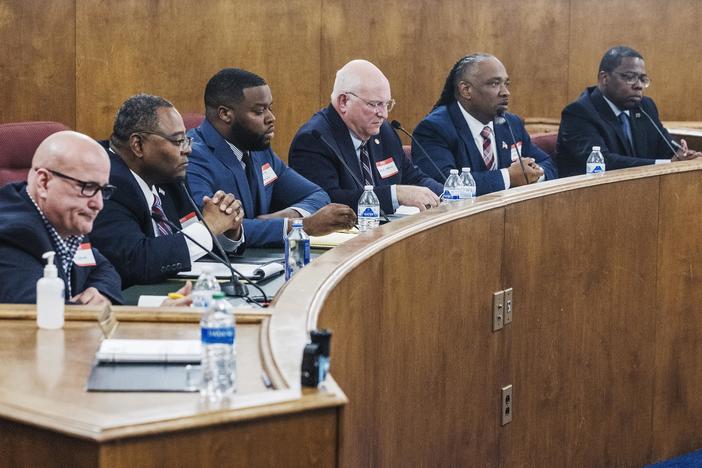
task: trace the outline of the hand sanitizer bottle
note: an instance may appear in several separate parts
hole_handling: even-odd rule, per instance
[[[55,252],[47,251],[41,257],[47,260],[47,264],[44,269],[44,276],[37,281],[36,289],[37,305],[37,324],[39,328],[46,329],[63,329],[64,321],[65,293],[65,286],[63,280],[58,278],[56,265],[54,263]]]

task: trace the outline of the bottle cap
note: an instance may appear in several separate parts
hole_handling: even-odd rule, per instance
[[[212,298],[215,299],[224,299],[225,297],[225,296],[224,292],[218,291],[217,291],[213,293]]]
[[[293,228],[299,227],[299,228],[303,227],[303,219],[301,218],[293,218],[292,220],[292,224]]]
[[[364,188],[364,190],[368,191],[370,190],[372,191],[374,187],[371,185],[365,185]]]
[[[470,167],[463,167],[462,170],[462,172],[469,172],[471,171]]]
[[[600,151],[601,147],[600,149],[600,146],[593,146],[592,149],[592,151]]]

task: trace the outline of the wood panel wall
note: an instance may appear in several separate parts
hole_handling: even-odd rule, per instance
[[[625,42],[640,50],[647,59],[648,72],[655,81],[648,94],[657,99],[663,120],[702,120],[697,108],[702,94],[694,79],[702,70],[699,44],[694,33],[702,21],[702,11],[695,0],[656,1],[540,0],[511,1],[448,0],[440,2],[425,0],[273,0],[254,3],[241,0],[166,0],[105,2],[98,0],[6,0],[0,3],[0,122],[28,120],[57,120],[100,139],[109,135],[115,111],[124,98],[141,91],[164,95],[182,111],[201,111],[204,83],[219,68],[238,65],[263,75],[272,87],[279,127],[273,146],[284,160],[293,134],[319,107],[326,105],[336,70],[351,58],[368,58],[388,75],[398,105],[392,116],[411,129],[429,111],[452,64],[463,55],[477,51],[492,52],[503,60],[513,80],[513,110],[524,117],[559,117],[561,109],[595,79],[598,62],[606,47]]]

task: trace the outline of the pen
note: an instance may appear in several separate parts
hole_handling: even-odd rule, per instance
[[[181,299],[185,297],[183,294],[177,293],[169,293],[168,296],[169,299]]]

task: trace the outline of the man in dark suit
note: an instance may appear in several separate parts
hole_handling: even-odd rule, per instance
[[[431,162],[414,142],[412,148],[413,159],[418,166],[438,180],[442,179],[435,167],[439,168],[443,176],[448,176],[450,169],[469,167],[475,180],[478,195],[545,180],[555,179],[558,175],[555,165],[548,155],[533,144],[520,118],[507,112],[510,97],[508,76],[504,65],[494,56],[477,52],[464,57],[455,64],[447,77],[442,94],[432,111],[415,128],[413,135],[417,141],[426,151]],[[523,158],[523,171],[518,158],[520,154]]]
[[[191,146],[181,116],[171,103],[161,97],[142,94],[128,98],[118,111],[109,143],[105,142],[111,163],[110,182],[118,188],[96,220],[92,236],[94,242],[114,265],[122,278],[123,286],[159,282],[181,271],[189,271],[193,262],[206,254],[205,250],[176,230],[180,229],[208,249],[212,249],[213,241],[207,230],[198,219],[184,192],[184,178]],[[235,250],[241,242],[241,222],[243,215],[239,201],[232,195],[219,192],[203,200],[203,214],[205,221],[227,250]]]
[[[438,205],[443,185],[433,180],[413,165],[404,154],[400,140],[386,120],[394,104],[392,99],[388,80],[376,66],[364,60],[355,60],[346,64],[337,73],[330,105],[313,116],[298,132],[291,145],[289,156],[289,164],[303,175],[323,188],[334,202],[342,203],[356,210],[364,185],[372,185],[384,212],[393,213],[401,205],[415,206],[421,210]],[[317,132],[328,144],[315,136]]]
[[[206,118],[199,127],[188,132],[193,139],[193,149],[188,170],[190,187],[197,198],[210,195],[220,189],[233,193],[241,200],[245,215],[243,226],[247,246],[281,246],[286,234],[292,227],[291,218],[303,217],[303,228],[310,235],[321,235],[352,227],[357,219],[354,212],[338,204],[329,204],[329,197],[317,186],[287,166],[269,147],[275,128],[275,117],[271,108],[273,99],[270,89],[263,78],[246,70],[228,68],[220,71],[209,80],[205,90]]]
[[[653,100],[642,95],[651,82],[646,72],[643,56],[627,46],[616,46],[607,51],[600,62],[597,86],[588,87],[577,100],[563,109],[557,143],[557,161],[561,176],[584,174],[587,159],[594,146],[599,146],[605,160],[606,170],[610,170],[697,158],[701,153],[689,150],[684,140],[679,144],[673,140],[660,122],[657,108]]]
[[[54,133],[44,140],[36,150],[26,183],[7,184],[0,191],[0,303],[36,303],[36,283],[42,276],[46,261],[41,256],[48,251],[54,251],[58,275],[65,283],[65,302],[95,305],[123,302],[119,276],[113,267],[90,242],[87,236],[93,227],[93,221],[103,206],[103,200],[109,198],[115,187],[108,185],[109,161],[102,148],[90,137],[71,131]]]

